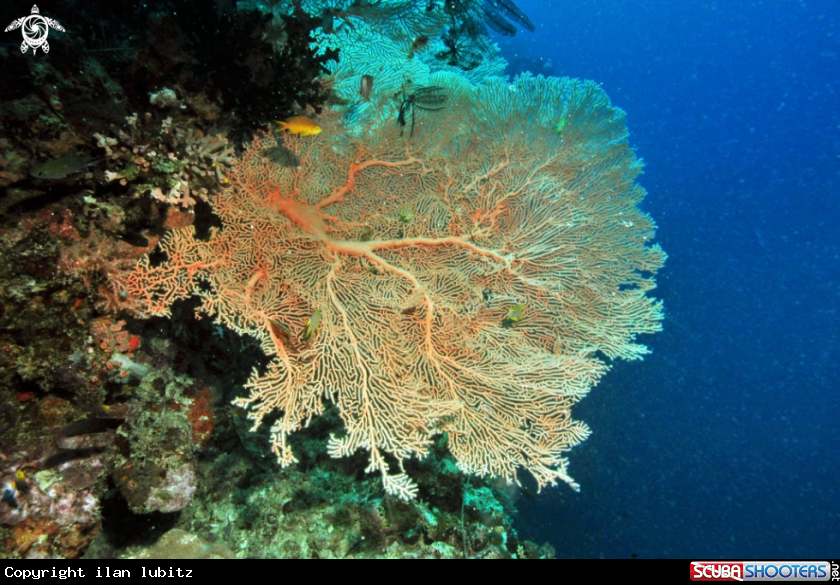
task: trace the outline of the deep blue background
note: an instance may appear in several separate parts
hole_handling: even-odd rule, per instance
[[[665,332],[642,339],[655,351],[644,362],[620,363],[575,411],[595,432],[586,443],[571,452],[571,473],[584,489],[579,495],[564,487],[545,491],[533,500],[521,499],[523,532],[553,543],[560,557],[828,557],[840,554],[840,362],[840,29],[840,2],[784,0],[741,2],[706,2],[695,0],[565,0],[559,1],[515,0],[539,27],[535,33],[521,31],[512,39],[499,41],[514,68],[596,80],[628,115],[631,143],[647,164],[641,182],[650,192],[643,205],[659,223],[658,240],[670,256],[655,292],[666,301]]]

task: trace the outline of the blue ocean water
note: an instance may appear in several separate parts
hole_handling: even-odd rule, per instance
[[[577,408],[575,416],[590,423],[594,436],[571,453],[571,473],[584,489],[578,495],[562,486],[521,504],[525,532],[554,544],[560,557],[806,558],[836,556],[840,548],[840,252],[840,6],[836,0],[719,2],[697,0],[561,1],[516,0],[538,27],[500,42],[514,72],[522,69],[599,81],[617,106],[627,111],[632,145],[647,164],[641,182],[650,193],[642,205],[659,223],[657,239],[670,256],[655,292],[666,301],[664,332],[644,339],[654,352],[643,362],[616,364],[613,371]]]

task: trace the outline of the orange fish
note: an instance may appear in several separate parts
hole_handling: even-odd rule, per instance
[[[304,116],[294,116],[285,121],[276,121],[279,126],[278,131],[285,131],[302,136],[318,135],[323,129],[318,124],[308,117]]]

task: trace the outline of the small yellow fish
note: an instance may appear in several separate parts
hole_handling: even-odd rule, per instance
[[[15,475],[15,480],[9,483],[14,487],[17,494],[27,493],[30,484],[28,478],[23,470],[18,470]]]
[[[522,319],[525,315],[526,311],[526,307],[522,304],[515,304],[509,308],[506,316],[503,321],[508,324],[517,322]]]
[[[321,321],[321,311],[317,308],[313,313],[311,317],[307,321],[304,336],[305,339],[310,339],[316,332]]]
[[[308,117],[304,116],[294,116],[285,121],[276,121],[279,126],[278,131],[287,131],[293,134],[304,136],[318,135],[323,129],[318,124]]]
[[[401,221],[405,223],[409,223],[414,217],[413,209],[409,206],[404,206],[400,211],[399,216]]]

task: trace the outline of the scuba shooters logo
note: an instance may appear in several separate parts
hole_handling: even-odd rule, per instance
[[[47,39],[50,28],[58,31],[65,32],[65,29],[55,20],[41,15],[37,5],[33,5],[30,15],[17,19],[7,26],[4,32],[7,32],[21,28],[23,37],[23,41],[21,45],[21,52],[25,54],[30,47],[34,55],[40,47],[46,55],[50,49]]]
[[[695,581],[774,581],[778,582],[791,581],[830,581],[832,573],[831,568],[832,563],[825,561],[693,561],[690,566],[690,580]]]
[[[744,572],[743,567],[743,563],[737,562],[698,562],[696,561],[691,563],[691,568],[690,577],[692,581],[742,581]]]

